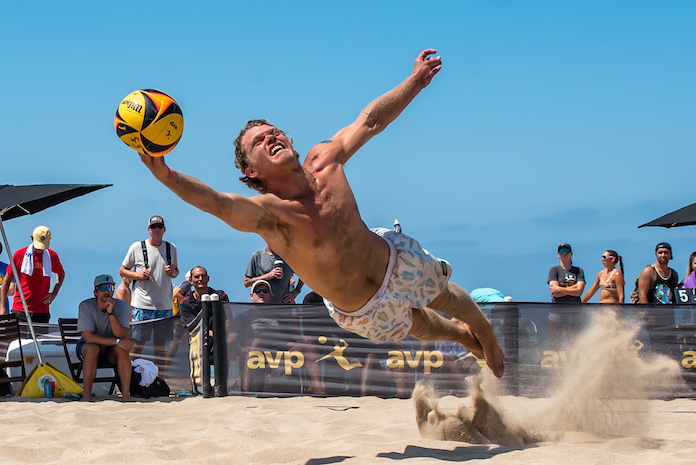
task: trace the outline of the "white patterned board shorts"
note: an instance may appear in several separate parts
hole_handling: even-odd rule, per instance
[[[371,231],[384,238],[389,246],[390,252],[389,262],[385,277],[379,290],[362,308],[354,312],[346,313],[334,307],[329,300],[323,299],[330,315],[341,328],[355,333],[365,338],[383,341],[397,342],[407,337],[413,324],[412,308],[422,308],[428,306],[446,287],[452,272],[452,268],[448,261],[437,258],[421,247],[417,240],[385,228],[376,228]]]

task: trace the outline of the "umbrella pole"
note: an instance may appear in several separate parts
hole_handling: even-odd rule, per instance
[[[9,260],[9,262],[12,268],[16,284],[15,289],[19,292],[20,296],[27,320],[39,362],[39,364],[43,364],[43,362],[38,343],[37,342],[31,318],[22,288],[18,273],[12,255],[2,222],[1,215],[0,217],[0,230]]]

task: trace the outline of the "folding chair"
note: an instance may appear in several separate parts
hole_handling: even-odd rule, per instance
[[[20,333],[19,320],[15,314],[0,315],[0,347],[3,347],[2,354],[3,355],[0,359],[0,369],[5,370],[7,375],[6,377],[0,377],[0,383],[23,382],[26,377],[26,369],[24,363],[23,349],[21,343],[19,344],[20,356],[19,360],[11,361],[5,361],[5,355],[10,343],[15,340],[20,340]],[[11,376],[6,368],[21,367],[21,375]]]
[[[72,378],[78,383],[84,385],[83,375],[82,377],[83,362],[76,358],[75,348],[82,336],[81,332],[77,328],[78,319],[74,318],[59,318],[58,321],[63,346],[67,362]],[[94,380],[94,383],[111,382],[111,386],[108,395],[112,395],[119,380],[115,365],[105,366],[98,366],[98,368],[111,368],[115,373],[111,376],[101,376],[97,375]]]

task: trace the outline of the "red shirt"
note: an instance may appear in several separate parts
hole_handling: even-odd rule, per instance
[[[25,253],[28,248],[28,246],[16,251],[13,256],[13,260],[20,276],[20,281],[27,305],[30,313],[49,313],[49,306],[43,302],[44,298],[48,295],[50,284],[50,276],[43,276],[43,253],[50,253],[52,273],[53,272],[59,275],[64,275],[64,270],[58,256],[55,251],[48,249],[41,252],[34,250],[34,270],[32,275],[28,275],[20,272]],[[24,311],[19,291],[15,290],[12,310],[17,311]],[[12,274],[12,267],[8,266],[6,274],[8,275]]]

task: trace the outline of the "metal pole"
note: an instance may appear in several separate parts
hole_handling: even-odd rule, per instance
[[[202,353],[201,357],[202,361],[201,373],[202,377],[202,394],[205,399],[211,397],[210,368],[210,363],[209,318],[211,310],[211,297],[208,293],[201,296],[202,309],[201,312],[201,329]]]
[[[222,397],[227,396],[227,357],[226,342],[225,319],[224,309],[217,294],[211,294],[211,304],[213,315],[213,356],[215,371],[214,379],[215,379],[214,393],[215,397]]]
[[[40,351],[36,338],[31,318],[22,288],[20,278],[15,265],[10,249],[9,245],[2,222],[1,215],[0,218],[0,229],[6,250],[16,283],[15,289],[19,291],[19,293],[25,313],[30,331],[40,365],[43,364],[43,360]]]

